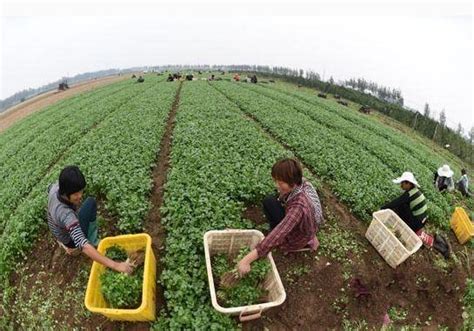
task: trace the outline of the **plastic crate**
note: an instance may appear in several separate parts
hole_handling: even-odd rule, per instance
[[[263,283],[263,287],[268,291],[269,302],[251,305],[236,307],[221,307],[217,301],[215,286],[212,272],[211,257],[216,254],[220,253],[235,254],[243,247],[250,247],[252,250],[265,237],[260,231],[254,230],[224,230],[220,231],[210,231],[205,233],[204,238],[204,244],[206,264],[212,305],[220,313],[232,315],[239,315],[239,319],[243,321],[255,319],[260,317],[262,312],[271,308],[281,305],[286,300],[286,293],[282,283],[273,259],[270,252],[267,257],[271,265],[271,270],[267,275]]]
[[[462,207],[456,207],[451,219],[450,223],[453,230],[460,244],[464,244],[474,237],[474,226],[466,212]]]
[[[151,237],[145,233],[140,234],[124,235],[104,238],[100,242],[98,248],[99,253],[104,254],[107,248],[116,244],[122,247],[128,252],[145,249],[144,274],[143,278],[142,299],[141,305],[135,309],[119,309],[109,308],[100,290],[100,275],[104,272],[106,267],[99,263],[93,262],[86,292],[85,301],[85,305],[88,310],[95,313],[99,313],[113,320],[134,321],[150,321],[155,320],[155,298],[156,276],[156,261],[151,247],[152,241]]]
[[[369,241],[389,265],[393,268],[395,268],[421,247],[422,241],[396,213],[389,209],[385,209],[373,213],[373,219],[365,235]],[[399,239],[395,234],[395,232],[399,234]]]

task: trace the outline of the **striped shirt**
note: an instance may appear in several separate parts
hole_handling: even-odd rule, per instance
[[[422,192],[416,187],[412,188],[409,192],[408,190],[409,200],[409,205],[414,217],[418,219],[416,220],[423,221],[427,216],[427,206],[426,199]]]
[[[390,202],[381,207],[383,209],[391,209],[395,211],[401,209],[408,209],[411,213],[416,224],[412,224],[412,220],[404,219],[404,221],[411,227],[419,228],[420,226],[422,227],[427,217],[427,201],[425,197],[421,191],[416,187],[408,191],[405,191],[402,195]]]
[[[321,207],[317,193],[309,182],[304,181],[302,185],[296,187],[287,197],[283,199],[285,204],[285,217],[280,222],[256,247],[259,258],[265,256],[275,247],[279,247],[286,251],[298,250],[306,247],[312,242],[316,245],[315,235],[319,224],[323,222]]]
[[[57,240],[67,246],[70,247],[74,246],[82,249],[83,247],[88,241],[80,227],[79,219],[75,207],[60,197],[58,192],[59,188],[58,182],[49,186],[48,193],[48,207],[47,216],[49,229]]]

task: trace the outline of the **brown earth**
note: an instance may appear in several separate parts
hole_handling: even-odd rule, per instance
[[[31,295],[42,295],[47,297],[49,293],[54,293],[60,289],[67,291],[83,270],[88,275],[92,266],[92,261],[84,255],[72,256],[66,254],[64,250],[54,240],[49,231],[45,231],[40,236],[24,263],[10,277],[10,287],[17,289],[23,287],[27,291],[16,295],[15,300],[21,295],[24,300],[29,300]],[[72,301],[67,305],[62,305],[57,301],[59,308],[54,309],[54,313],[51,318],[71,327],[81,327],[87,330],[94,330],[98,327],[102,330],[116,330],[120,329],[135,330],[149,330],[148,323],[115,322],[97,314],[84,314],[86,308],[83,304],[87,282],[87,277],[81,281],[80,288],[71,290],[76,297],[64,297],[65,302]],[[98,212],[104,222],[101,226],[100,231],[101,235],[112,236],[120,234],[115,227],[116,218],[106,211],[100,199],[98,199]],[[71,314],[71,309],[75,310],[77,314]],[[81,317],[77,312],[82,311]]]
[[[369,328],[380,329],[386,312],[391,307],[408,312],[406,318],[401,321],[391,321],[396,325],[418,325],[426,330],[435,329],[439,326],[447,326],[451,329],[459,329],[462,325],[462,305],[460,301],[463,294],[468,271],[462,266],[457,266],[451,261],[444,270],[434,266],[434,259],[440,259],[440,255],[424,247],[395,269],[390,268],[364,237],[367,226],[350,214],[346,206],[340,203],[326,186],[319,193],[326,214],[332,214],[336,226],[351,231],[354,239],[367,249],[360,254],[347,253],[348,264],[344,264],[318,251],[314,253],[305,252],[284,254],[278,251],[272,253],[287,294],[287,299],[282,305],[265,312],[260,320],[243,323],[243,330],[317,330],[342,329],[344,319],[354,322],[364,320]],[[259,206],[250,206],[242,215],[257,224],[267,222]],[[357,297],[358,291],[350,284],[357,279],[368,291],[368,295],[363,294]],[[449,235],[455,253],[462,253],[463,247],[457,244],[453,235]],[[345,271],[351,274],[346,280],[343,275]],[[297,270],[302,268],[306,270],[299,275]],[[321,234],[326,229],[322,227]]]
[[[127,75],[106,77],[92,80],[73,85],[68,89],[64,91],[54,91],[46,92],[19,104],[14,106],[0,114],[0,133],[12,125],[17,121],[33,113],[64,99],[71,97],[75,95],[95,89],[99,87],[117,82],[125,79],[129,79],[131,75]]]
[[[160,208],[163,204],[164,186],[170,165],[170,156],[172,140],[172,134],[174,127],[176,114],[179,106],[180,94],[182,86],[182,82],[180,82],[167,122],[166,130],[161,142],[157,162],[152,174],[153,180],[153,186],[150,201],[152,206],[148,214],[145,232],[149,234],[152,238],[152,247],[156,260],[157,266],[156,275],[157,279],[156,294],[156,298],[157,316],[161,309],[165,308],[164,288],[158,282],[160,276],[164,268],[161,259],[164,248],[165,240],[165,231],[164,227],[161,223],[161,215]]]
[[[459,329],[462,323],[460,299],[464,291],[464,281],[467,275],[465,270],[451,265],[444,271],[433,266],[433,260],[438,257],[436,253],[423,248],[396,269],[390,268],[370,245],[363,236],[367,227],[351,215],[325,187],[320,194],[324,211],[333,215],[337,225],[349,230],[354,235],[354,239],[367,247],[367,251],[359,255],[348,254],[351,277],[344,281],[343,274],[345,268],[343,264],[318,252],[314,253],[292,253],[285,255],[278,251],[273,253],[287,296],[285,303],[264,313],[260,320],[244,323],[243,330],[316,330],[341,329],[344,316],[353,321],[362,320],[367,322],[369,327],[378,329],[382,324],[382,318],[389,307],[397,307],[408,311],[407,319],[397,325],[421,323],[421,326],[432,317],[430,329],[438,325],[448,326],[452,329]],[[20,268],[19,273],[12,273],[11,285],[16,288],[22,283],[29,289],[34,289],[36,283],[42,282],[47,291],[56,289],[67,288],[82,269],[90,271],[91,261],[85,256],[72,257],[67,255],[53,240],[47,231],[40,237],[26,263],[26,268]],[[65,308],[55,310],[54,318],[62,321],[65,325],[76,326],[80,325],[87,329],[117,330],[123,328],[129,330],[148,330],[149,323],[130,323],[114,322],[96,314],[79,318]],[[155,186],[153,190],[152,205],[148,218],[159,222],[154,223],[147,222],[147,230],[153,237],[155,254],[159,259],[164,233],[159,221],[160,216],[156,198],[157,182],[166,180],[166,167],[162,161],[168,158],[160,156],[158,165],[154,170]],[[103,228],[109,236],[118,234],[113,222],[99,199],[99,212],[104,220]],[[250,206],[242,215],[258,224],[267,222],[259,206]],[[355,278],[359,279],[369,292],[368,297],[356,298],[356,292],[350,287],[350,281]],[[162,307],[163,299],[161,289],[157,289],[158,309]],[[454,242],[454,238],[450,236],[454,251],[459,253],[463,248]],[[303,274],[298,275],[293,272],[302,267],[307,268]],[[83,290],[77,293],[83,301],[85,283]],[[162,148],[166,156],[166,142],[164,138]],[[160,174],[157,169],[165,169]],[[26,272],[31,277],[23,277]]]

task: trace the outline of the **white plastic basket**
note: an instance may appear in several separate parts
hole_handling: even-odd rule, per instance
[[[395,268],[421,247],[422,242],[416,233],[409,228],[409,227],[396,213],[389,209],[385,209],[373,213],[373,219],[365,235],[368,240],[391,267]],[[399,234],[399,239],[395,234],[395,232]]]
[[[218,231],[207,231],[204,236],[204,245],[207,271],[212,305],[218,311],[224,314],[235,315],[239,315],[240,322],[260,318],[262,312],[271,308],[281,305],[286,300],[286,294],[271,253],[267,255],[271,265],[271,270],[267,275],[263,283],[264,289],[268,291],[269,302],[245,306],[235,307],[221,307],[217,301],[215,286],[212,272],[211,259],[213,255],[221,253],[234,254],[238,252],[242,247],[249,247],[252,249],[265,237],[260,231],[254,230],[226,230]]]

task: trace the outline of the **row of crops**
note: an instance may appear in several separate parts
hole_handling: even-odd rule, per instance
[[[254,85],[233,84],[226,82],[216,82],[212,85],[224,94],[244,111],[253,117],[282,142],[287,145],[309,166],[322,178],[329,182],[337,195],[350,206],[354,213],[364,219],[370,219],[372,212],[379,209],[382,204],[400,193],[399,188],[390,181],[405,171],[413,171],[429,200],[429,216],[433,223],[442,228],[447,228],[451,210],[449,197],[436,191],[432,185],[433,172],[443,161],[430,159],[420,147],[420,153],[412,151],[408,141],[403,141],[395,135],[390,136],[373,122],[338,106],[320,103],[310,96],[302,94],[295,96],[273,88]]]
[[[394,151],[383,152],[383,142],[363,144],[360,136],[352,137],[350,133],[368,138],[370,133],[354,131],[343,117],[334,119],[334,124],[327,116],[327,110],[295,98],[287,98],[288,94],[257,85],[243,85],[224,81],[211,83],[195,82],[184,85],[174,130],[171,158],[171,168],[167,178],[163,211],[167,237],[166,241],[165,268],[160,280],[164,286],[167,312],[154,325],[156,329],[187,329],[192,328],[229,329],[233,327],[231,320],[215,312],[210,305],[202,241],[202,236],[206,231],[214,229],[253,227],[240,217],[246,203],[255,203],[273,188],[268,174],[272,164],[278,157],[289,156],[290,152],[272,140],[260,128],[260,124],[296,153],[322,177],[341,190],[339,195],[346,200],[359,216],[367,217],[389,198],[399,194],[399,188],[390,182],[404,166],[412,165],[428,173],[430,167],[415,162],[414,157],[405,163],[391,156]],[[431,217],[438,219],[436,213],[446,214],[449,207],[441,195],[431,190],[428,194],[435,199],[441,199],[438,205],[432,205]],[[361,183],[365,183],[370,190],[361,190]],[[354,176],[354,169],[361,172],[360,176]],[[247,118],[245,114],[256,119],[259,123]],[[385,154],[387,161],[380,160]],[[370,172],[364,171],[369,166]],[[430,186],[427,180],[424,185]]]
[[[87,194],[105,197],[107,209],[119,217],[118,228],[124,232],[141,231],[143,219],[149,208],[148,194],[152,183],[150,177],[166,122],[178,85],[161,82],[162,78],[150,77],[145,84],[137,84],[126,82],[110,86],[80,98],[75,98],[38,114],[43,118],[47,112],[49,125],[45,127],[40,123],[37,128],[34,121],[26,121],[15,126],[2,137],[10,136],[14,139],[13,132],[35,132],[30,142],[20,146],[10,144],[2,150],[4,154],[10,147],[16,149],[13,158],[18,163],[12,164],[10,159],[3,164],[0,171],[8,184],[1,187],[2,226],[0,256],[0,274],[4,281],[20,257],[26,255],[40,232],[46,228],[45,216],[46,192],[48,185],[57,180],[58,174],[62,167],[69,164],[77,164],[86,175],[88,181]]]
[[[367,116],[362,116],[358,113],[350,111],[345,107],[338,104],[330,100],[318,98],[315,94],[307,93],[305,90],[301,91],[293,86],[288,84],[280,84],[277,86],[272,86],[272,89],[305,101],[313,105],[322,110],[327,110],[334,114],[347,120],[358,126],[362,130],[366,130],[374,135],[373,138],[387,141],[387,145],[391,144],[399,147],[406,152],[404,154],[409,154],[433,170],[437,168],[448,159],[455,159],[454,155],[448,153],[448,157],[444,152],[442,156],[432,152],[434,151],[426,145],[418,143],[413,139],[407,139],[407,136],[399,131],[386,125],[382,125],[378,122]],[[451,166],[456,168],[457,161]],[[461,169],[454,169],[459,171]]]
[[[158,330],[209,329],[231,329],[235,327],[231,319],[215,311],[211,306],[204,258],[203,235],[207,230],[230,228],[251,228],[253,224],[241,218],[245,202],[257,201],[273,189],[270,173],[271,166],[277,158],[289,156],[288,152],[265,135],[253,122],[246,119],[237,107],[205,82],[194,82],[183,85],[173,138],[171,157],[171,168],[167,178],[163,211],[165,215],[164,221],[167,235],[166,240],[165,269],[161,278],[164,286],[168,314],[159,319],[155,326]]]
[[[123,86],[116,86],[102,90],[82,99],[72,100],[59,109],[51,109],[47,111],[51,116],[44,120],[40,119],[36,126],[34,122],[29,125],[15,126],[16,131],[20,131],[9,144],[5,144],[0,157],[0,175],[2,179],[2,186],[0,192],[4,208],[0,209],[0,234],[4,230],[5,223],[21,201],[25,199],[28,192],[46,175],[50,166],[55,164],[58,157],[68,149],[71,144],[106,116],[122,102],[133,95],[134,91],[126,91],[129,93],[119,93]],[[23,126],[27,127],[27,132],[21,133]]]
[[[165,289],[166,310],[153,325],[158,329],[232,329],[236,327],[232,319],[215,312],[210,304],[202,241],[204,232],[213,229],[236,228],[252,228],[252,224],[241,216],[246,204],[254,204],[274,188],[270,176],[271,165],[279,158],[290,156],[290,152],[269,137],[262,127],[292,151],[322,179],[329,183],[334,191],[359,217],[366,219],[385,202],[401,192],[390,180],[407,170],[414,171],[430,201],[430,218],[440,227],[445,228],[450,211],[450,198],[435,191],[431,186],[432,172],[444,162],[427,148],[411,141],[399,133],[327,100],[323,100],[285,84],[269,85],[195,81],[183,83],[172,141],[169,172],[166,179],[162,221],[166,229],[165,268],[160,279]],[[0,135],[0,243],[0,277],[4,280],[20,258],[27,255],[39,234],[45,229],[46,187],[55,181],[61,168],[69,164],[77,164],[86,175],[88,185],[86,193],[103,198],[107,209],[117,216],[120,232],[140,232],[149,206],[148,196],[152,185],[151,170],[155,163],[169,113],[179,87],[177,82],[167,83],[160,77],[150,75],[142,85],[131,81],[120,82],[61,102],[29,117]]]

